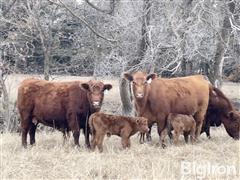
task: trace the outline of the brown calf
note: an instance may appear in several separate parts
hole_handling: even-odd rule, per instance
[[[183,134],[185,139],[186,143],[188,142],[188,137],[190,133],[191,144],[192,143],[194,143],[195,139],[196,123],[194,119],[191,115],[187,115],[171,113],[168,116],[167,121],[168,127],[168,131],[174,130],[173,137],[174,144],[177,145],[180,134]]]
[[[119,116],[106,114],[98,112],[93,114],[92,114],[89,119],[89,124],[92,134],[91,147],[94,151],[96,145],[101,153],[103,149],[102,145],[104,137],[107,133],[108,136],[112,135],[116,135],[121,137],[122,141],[121,139],[122,147],[125,148],[130,147],[130,136],[134,135],[135,133],[139,131],[143,133],[147,133],[149,130],[148,126],[147,119],[142,117],[133,117]]]

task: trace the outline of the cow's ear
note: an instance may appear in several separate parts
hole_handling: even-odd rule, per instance
[[[89,92],[90,89],[89,84],[85,83],[83,83],[80,85],[84,90],[88,90]]]
[[[133,79],[132,75],[128,73],[124,73],[124,77],[126,80],[133,81]]]
[[[110,84],[105,84],[104,87],[103,91],[104,90],[108,90],[112,89],[112,85]]]
[[[140,122],[139,118],[138,120],[137,118],[136,123],[139,124]]]
[[[230,111],[227,116],[229,116],[227,117],[232,119],[234,116],[234,112],[232,111]]]
[[[157,74],[155,73],[151,73],[153,74],[149,74],[147,77],[147,81],[151,79],[152,80],[156,78],[157,78]]]

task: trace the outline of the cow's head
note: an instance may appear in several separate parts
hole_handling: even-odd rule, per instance
[[[141,99],[146,95],[147,87],[151,82],[151,81],[157,77],[157,75],[155,73],[147,75],[146,73],[139,71],[132,74],[126,73],[124,73],[124,78],[132,82],[133,92],[136,99]]]
[[[233,110],[232,112],[231,110],[225,118],[224,116],[223,123],[227,132],[231,137],[235,139],[239,139],[240,137],[240,113],[237,111]]]
[[[91,107],[94,111],[99,111],[101,107],[104,96],[104,92],[105,90],[109,90],[113,87],[112,86],[111,84],[105,84],[99,81],[95,81],[91,80],[90,81],[86,83],[82,83],[81,86],[81,87],[87,91],[87,95],[89,103],[90,103]]]
[[[148,133],[149,130],[148,125],[148,120],[146,118],[142,117],[137,117],[136,122],[137,126],[137,130],[141,132],[142,133]]]

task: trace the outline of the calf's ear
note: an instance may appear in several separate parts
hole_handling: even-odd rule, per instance
[[[124,75],[123,75],[126,80],[133,81],[133,79],[132,75],[128,73],[124,73]]]
[[[147,77],[147,81],[151,79],[152,80],[156,78],[157,78],[157,74],[155,73],[151,73],[153,74],[149,74]]]
[[[88,91],[90,90],[89,86],[90,85],[86,83],[82,83],[80,86],[85,90],[89,90]]]
[[[110,84],[105,84],[104,86],[104,90],[108,90],[112,89],[112,85]]]

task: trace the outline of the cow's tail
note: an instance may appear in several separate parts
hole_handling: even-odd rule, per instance
[[[88,124],[89,122],[90,131],[92,135],[95,135],[96,132],[94,128],[93,122],[95,115],[93,114],[89,117],[89,121]]]

